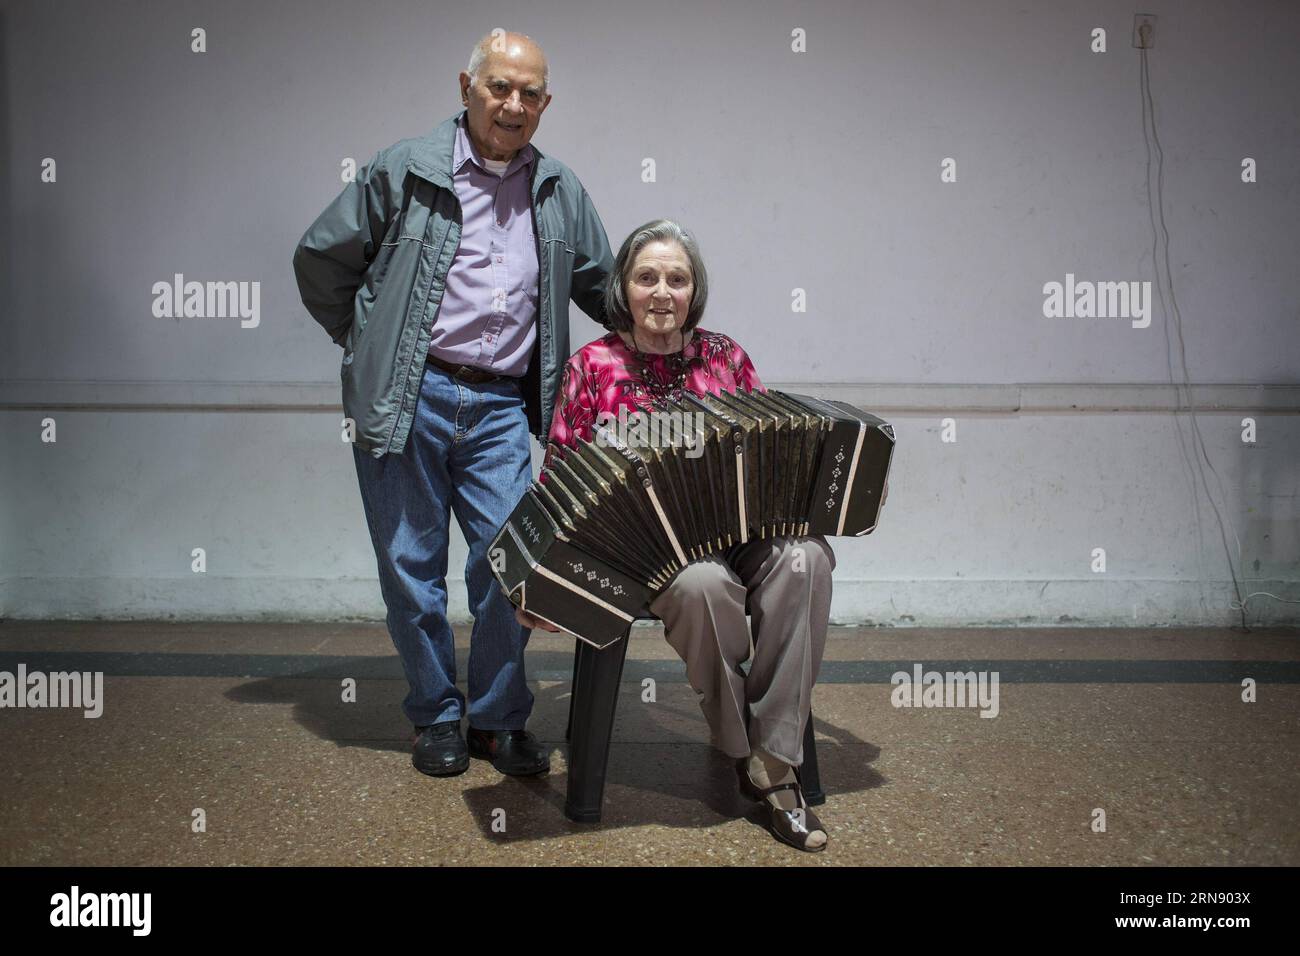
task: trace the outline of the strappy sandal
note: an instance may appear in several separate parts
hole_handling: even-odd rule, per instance
[[[818,846],[808,846],[808,839],[814,831],[826,832],[824,827],[808,805],[803,795],[796,770],[796,782],[781,784],[761,789],[757,788],[749,777],[746,758],[739,758],[736,765],[741,793],[750,799],[760,803],[765,808],[767,826],[772,835],[781,842],[806,852],[819,852],[825,849],[829,840]],[[768,795],[783,790],[794,790],[796,797],[797,810],[785,811],[766,799]]]

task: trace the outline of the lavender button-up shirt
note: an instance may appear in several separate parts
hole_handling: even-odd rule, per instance
[[[530,200],[530,176],[535,157],[532,147],[526,145],[511,161],[501,177],[488,170],[461,120],[457,127],[453,158],[454,187],[462,208],[462,236],[447,275],[444,293],[434,322],[429,352],[442,360],[521,378],[527,370],[535,340],[539,271]]]

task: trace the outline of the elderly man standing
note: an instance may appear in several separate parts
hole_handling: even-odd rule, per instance
[[[528,775],[549,771],[549,754],[525,728],[534,701],[525,676],[524,651],[529,635],[491,575],[489,544],[532,478],[528,432],[546,440],[560,376],[569,352],[568,299],[602,324],[604,287],[613,262],[605,231],[580,180],[566,166],[529,144],[551,99],[546,59],[529,37],[495,30],[476,46],[458,84],[465,109],[423,137],[403,140],[377,154],[307,230],[294,253],[294,266],[303,304],[343,350],[341,374],[345,424],[354,429],[353,453],[392,637],[410,687],[403,708],[416,729],[412,764],[427,775],[451,775],[465,771],[471,755],[487,759],[503,774]],[[456,686],[454,637],[446,616],[449,527],[452,510],[470,548],[464,575],[474,621],[468,661],[468,702]],[[468,746],[459,725],[468,716]]]

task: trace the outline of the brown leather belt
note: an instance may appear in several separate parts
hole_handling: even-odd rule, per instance
[[[455,379],[470,384],[483,384],[503,380],[513,380],[512,377],[500,375],[471,367],[447,362],[429,353],[427,357],[427,362],[446,372]]]

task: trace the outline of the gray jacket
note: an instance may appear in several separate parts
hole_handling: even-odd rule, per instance
[[[343,412],[356,423],[356,444],[375,457],[404,450],[416,408],[423,367],[446,277],[461,237],[461,213],[451,171],[456,123],[462,113],[445,121],[427,136],[403,140],[379,152],[303,234],[292,260],[303,305],[344,351],[341,372]],[[593,319],[606,325],[602,298],[613,261],[605,230],[581,182],[569,168],[535,148],[531,198],[539,266],[538,333],[524,386],[529,430],[544,443],[549,429],[563,365],[569,356],[568,305],[570,298]]]

